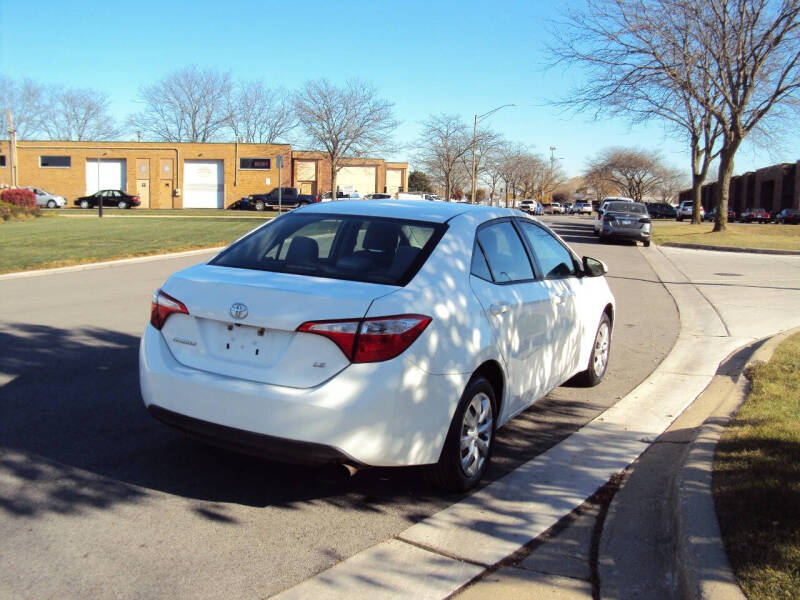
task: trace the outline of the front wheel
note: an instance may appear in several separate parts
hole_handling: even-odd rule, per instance
[[[258,211],[264,211],[265,209],[265,204],[264,202],[259,200],[254,205],[255,210]]]
[[[643,246],[645,247],[649,247],[651,243],[650,240],[646,240],[643,242]]]
[[[89,201],[85,200],[83,200],[80,202],[80,206],[82,209],[86,209],[90,208],[90,204]]]
[[[49,200],[47,203],[47,207],[51,209],[55,208],[56,206],[56,202],[53,200]]]
[[[469,382],[460,400],[449,429],[439,461],[430,470],[431,479],[439,486],[453,492],[464,492],[477,485],[485,472],[490,461],[494,442],[496,401],[494,390],[490,383],[484,377],[476,377]]]
[[[592,387],[598,385],[602,380],[606,372],[610,353],[611,335],[611,322],[607,314],[604,313],[600,321],[589,358],[589,362],[586,370],[578,374],[575,379],[580,384],[586,387]]]

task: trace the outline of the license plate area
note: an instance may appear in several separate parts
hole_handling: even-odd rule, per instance
[[[620,221],[623,226],[629,226],[631,225],[631,221],[627,219],[624,219]]]
[[[264,327],[230,323],[210,320],[203,320],[204,340],[207,354],[217,360],[237,364],[263,367],[272,365],[279,362],[291,341],[293,333]]]

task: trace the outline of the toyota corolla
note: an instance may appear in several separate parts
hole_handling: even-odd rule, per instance
[[[587,385],[597,384],[606,373],[614,318],[614,300],[605,279],[606,265],[589,257],[580,258],[550,229],[520,211],[495,207],[379,200],[306,206],[275,219],[238,240],[208,262],[174,273],[153,296],[151,318],[143,335],[140,350],[140,382],[145,405],[154,417],[203,441],[278,460],[310,464],[339,463],[357,467],[423,465],[438,483],[450,490],[465,490],[477,484],[490,461],[496,430],[555,387],[574,377]]]

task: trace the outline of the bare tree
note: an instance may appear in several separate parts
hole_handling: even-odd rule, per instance
[[[139,88],[139,97],[144,106],[143,110],[130,116],[128,123],[130,128],[142,132],[148,139],[173,142],[209,142],[218,139],[223,131],[231,125],[231,113],[229,103],[232,87],[230,74],[212,69],[201,69],[193,65],[171,73],[156,83]]]
[[[588,58],[591,54],[574,35],[562,36],[561,44],[574,40],[560,56],[595,67],[597,78],[606,77],[612,82],[601,99],[617,92],[625,107],[626,98],[637,85],[643,95],[651,94],[659,116],[666,117],[673,111],[680,117],[672,121],[687,130],[691,140],[695,202],[699,202],[698,178],[704,175],[712,156],[717,130],[720,136],[716,231],[724,230],[727,223],[727,208],[734,156],[745,137],[764,123],[765,119],[796,103],[800,86],[800,45],[797,38],[800,25],[800,0],[595,0],[581,19],[571,18],[572,32],[579,31],[594,47],[598,58]]]
[[[392,103],[380,97],[374,85],[358,80],[349,80],[341,88],[323,78],[306,82],[294,96],[294,106],[300,127],[311,145],[325,153],[331,168],[331,190],[335,197],[337,189],[336,182],[342,159],[349,157],[359,157],[390,145],[392,135],[398,124],[394,116]]]
[[[686,180],[685,173],[681,170],[668,167],[665,166],[660,176],[660,180],[654,191],[663,203],[670,203],[675,199],[682,188],[685,187]],[[695,213],[699,218],[700,211],[698,207]]]
[[[601,152],[590,164],[588,171],[610,183],[616,187],[618,191],[638,202],[642,202],[646,196],[654,192],[661,183],[663,174],[665,170],[657,154],[647,152],[643,150],[632,150],[621,148],[611,148]]]
[[[471,167],[465,167],[462,158],[471,150],[471,137],[467,127],[459,115],[444,114],[432,115],[422,123],[422,130],[416,144],[417,150],[417,159],[434,178],[439,183],[443,186],[445,198],[450,199],[452,194],[452,190],[462,177],[462,172]]]
[[[503,178],[502,167],[502,143],[486,156],[483,177],[483,181],[489,186],[489,202],[493,207],[498,187]]]
[[[297,122],[291,97],[285,90],[268,88],[262,80],[242,82],[233,89],[229,98],[227,112],[231,115],[230,126],[234,134],[241,142],[271,144],[281,140],[297,126]]]
[[[487,128],[481,128],[476,131],[475,138],[475,167],[476,187],[477,182],[486,171],[487,167],[487,162],[492,153],[503,144],[503,139],[502,135]],[[469,179],[471,188],[472,178],[471,172],[472,166],[471,145],[461,157],[461,164]],[[468,143],[472,143],[471,136]]]
[[[5,122],[7,110],[11,110],[16,131],[19,139],[32,139],[41,134],[41,120],[46,113],[47,95],[45,86],[27,78],[17,81],[7,76],[0,76],[0,112],[3,122]]]
[[[90,89],[49,87],[48,94],[49,100],[46,113],[41,120],[41,129],[48,138],[54,140],[108,140],[118,138],[121,133],[109,111],[110,102],[106,93]]]
[[[517,198],[521,183],[524,176],[528,154],[527,148],[523,144],[517,143],[504,144],[500,152],[500,171],[505,187],[505,203],[506,207],[514,203]],[[512,194],[509,200],[509,192]]]

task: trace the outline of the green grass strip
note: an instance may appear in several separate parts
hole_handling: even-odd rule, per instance
[[[800,334],[796,334],[783,342],[777,349],[769,363],[756,365],[751,371],[752,392],[727,428],[717,448],[713,476],[713,489],[723,537],[729,558],[744,592],[749,599],[800,599]]]

